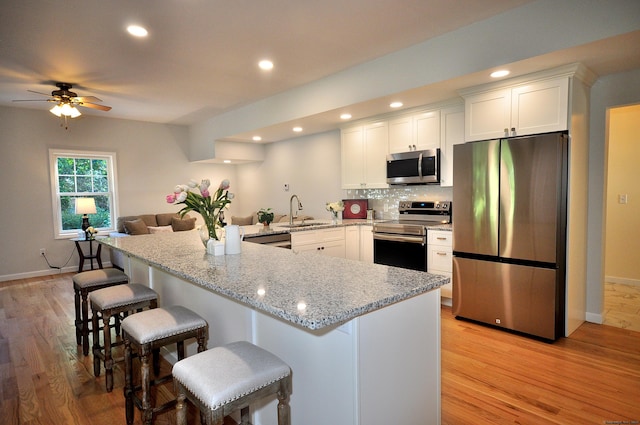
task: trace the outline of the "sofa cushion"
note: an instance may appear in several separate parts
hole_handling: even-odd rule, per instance
[[[179,214],[175,213],[159,213],[161,214],[156,214],[157,227],[158,226],[170,226],[172,221],[172,218],[176,217],[179,218]],[[186,214],[184,218],[189,218],[189,214]]]
[[[254,218],[251,214],[250,216],[244,217],[232,216],[231,218],[232,224],[243,226],[244,225],[250,225],[255,224],[254,220]],[[256,216],[255,220],[257,220]]]
[[[181,219],[178,217],[173,217],[171,222],[171,226],[174,232],[181,231],[186,231],[194,229],[195,227],[196,218],[189,218]]]
[[[139,217],[146,225],[147,226],[158,226],[158,225],[155,214],[144,214],[139,216]]]
[[[124,225],[126,233],[132,235],[136,235],[149,234],[148,227],[142,219],[139,218],[131,221],[124,221]]]
[[[147,229],[148,229],[150,234],[162,233],[169,232],[173,232],[173,229],[171,225],[165,225],[161,226],[148,226]]]

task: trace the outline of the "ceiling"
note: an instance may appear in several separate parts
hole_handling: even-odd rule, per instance
[[[280,0],[261,1],[239,0],[109,0],[27,0],[4,2],[0,16],[0,106],[49,109],[48,102],[11,102],[15,100],[47,99],[27,90],[49,93],[56,89],[55,82],[70,82],[79,96],[95,96],[114,109],[108,112],[82,109],[83,114],[164,123],[188,125],[310,82],[525,4],[530,0]],[[640,67],[640,60],[635,49],[640,43],[640,34],[633,33],[623,40],[608,40],[514,64],[520,74],[580,60],[598,75]],[[406,108],[424,103],[426,89],[434,102],[455,96],[456,89],[486,82],[486,75],[477,74],[404,93]],[[335,114],[328,111],[305,120],[306,133],[336,128]],[[263,130],[269,142],[291,136],[289,122]],[[381,112],[379,99],[353,107],[360,114],[374,115]],[[132,38],[124,29],[133,22],[148,28],[149,36],[143,39]],[[267,73],[259,69],[256,63],[265,57],[274,61],[276,67]],[[231,136],[230,139],[247,140],[249,134]]]

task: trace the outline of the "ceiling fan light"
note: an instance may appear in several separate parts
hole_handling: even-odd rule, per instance
[[[54,107],[50,109],[50,112],[58,117],[61,117],[62,113],[62,107],[61,109],[60,105],[55,105]]]
[[[74,106],[71,106],[70,114],[68,115],[72,118],[75,118],[80,116],[82,115],[80,111]]]

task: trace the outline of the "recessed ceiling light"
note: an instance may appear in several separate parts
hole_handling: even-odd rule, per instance
[[[398,108],[403,106],[403,103],[398,101],[394,102],[392,102],[389,106],[392,108]]]
[[[256,136],[258,135],[252,137],[253,142],[254,141],[261,141],[262,139],[262,137],[260,136]]]
[[[258,65],[263,70],[271,70],[274,66],[273,62],[269,60],[261,60]]]
[[[510,74],[510,71],[506,70],[498,70],[493,72],[489,75],[493,78],[499,78],[504,77]]]
[[[296,126],[298,127],[293,127],[293,131],[296,132],[301,132],[303,131],[302,127]]]
[[[148,34],[148,32],[144,27],[136,25],[131,25],[127,27],[127,29],[128,33],[136,37],[146,37]]]
[[[231,160],[225,160],[223,161],[226,165],[227,164],[231,163]]]
[[[352,115],[348,113],[344,113],[340,115],[340,118],[344,120],[347,120],[352,118]]]

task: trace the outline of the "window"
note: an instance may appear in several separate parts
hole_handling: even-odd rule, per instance
[[[96,209],[96,214],[89,215],[90,225],[99,230],[106,231],[112,230],[116,209],[116,190],[115,165],[116,157],[115,153],[105,152],[92,152],[57,150],[49,150],[52,188],[52,201],[54,216],[54,229],[56,238],[76,236],[82,225],[82,217],[75,213],[75,199],[81,197],[91,197],[95,199]]]

